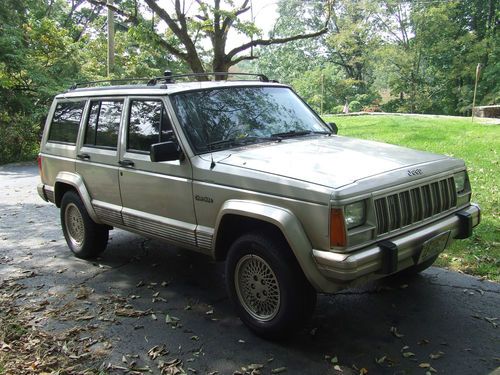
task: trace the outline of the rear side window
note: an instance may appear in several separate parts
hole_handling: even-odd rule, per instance
[[[81,101],[79,102],[65,102],[57,104],[52,120],[49,133],[48,140],[52,142],[59,142],[75,144],[77,138],[79,126],[85,105],[85,101]]]
[[[101,101],[91,101],[91,105],[90,112],[85,133],[84,144],[88,146],[92,146],[116,149],[117,145],[120,122],[123,105],[123,100],[103,100]]]
[[[161,101],[151,100],[132,100],[130,106],[129,124],[128,125],[127,150],[134,152],[142,152],[146,153],[150,151],[150,145],[169,140],[173,137],[173,132],[165,109]]]

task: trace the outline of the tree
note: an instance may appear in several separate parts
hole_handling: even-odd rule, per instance
[[[208,39],[212,47],[209,52],[211,59],[211,70],[221,72],[227,72],[230,67],[246,60],[254,60],[258,56],[251,54],[243,54],[248,50],[258,46],[266,46],[286,43],[292,41],[317,37],[327,32],[326,21],[323,28],[314,32],[304,33],[278,38],[264,38],[258,37],[259,31],[252,22],[243,22],[239,17],[250,10],[249,0],[242,0],[239,6],[234,7],[232,1],[227,0],[229,10],[223,7],[220,0],[215,0],[211,2],[196,0],[197,7],[196,12],[190,11],[191,4],[186,5],[185,1],[175,0],[174,9],[170,11],[162,7],[154,0],[143,0],[153,13],[166,23],[173,38],[168,39],[156,32],[158,40],[162,47],[177,58],[185,62],[194,73],[205,73],[206,69],[203,58],[203,49],[200,41]],[[133,3],[133,10],[128,3],[124,2],[121,7],[108,5],[105,0],[88,0],[91,4],[111,7],[124,21],[137,26],[145,22],[144,18],[137,10],[137,2]],[[253,39],[248,42],[226,51],[228,33],[233,29]]]

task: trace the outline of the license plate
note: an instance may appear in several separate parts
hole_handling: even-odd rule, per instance
[[[449,239],[450,231],[447,231],[436,236],[424,242],[420,255],[418,264],[419,263],[429,258],[438,254],[443,251]]]

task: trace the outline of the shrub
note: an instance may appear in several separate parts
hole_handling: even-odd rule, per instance
[[[8,116],[4,113],[0,115],[0,164],[3,164],[16,161],[35,160],[39,147],[39,142],[40,126],[28,116],[26,117],[19,115]]]
[[[360,102],[355,100],[349,103],[349,111],[352,112],[359,112],[361,110],[362,106]]]

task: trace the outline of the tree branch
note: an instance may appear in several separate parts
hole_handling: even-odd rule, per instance
[[[242,61],[247,60],[254,60],[259,58],[259,56],[254,56],[249,55],[245,56],[241,56],[230,61],[229,66],[232,66],[237,64]]]
[[[128,13],[113,5],[108,4],[107,1],[103,0],[86,0],[90,3],[97,6],[101,6],[106,7],[112,10],[116,13],[126,18],[126,21],[130,22],[135,25],[138,25],[139,22],[137,17],[132,14]]]
[[[308,34],[300,34],[289,37],[282,38],[260,39],[255,40],[244,44],[231,50],[226,56],[229,61],[237,54],[249,48],[259,46],[263,46],[286,43],[292,41],[316,37],[324,34],[328,31],[328,27],[326,27],[316,32]]]
[[[228,30],[232,25],[235,19],[240,15],[246,12],[251,8],[248,6],[249,0],[244,0],[244,1],[240,7],[234,14],[234,16],[227,16],[224,20],[221,29],[223,33],[227,33]]]

